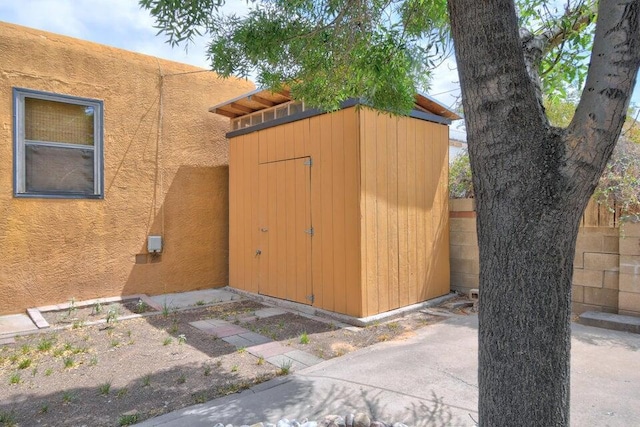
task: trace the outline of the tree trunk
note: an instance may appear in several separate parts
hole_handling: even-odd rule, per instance
[[[479,420],[481,426],[569,426],[569,382],[571,287],[576,239],[581,215],[610,156],[622,126],[639,64],[638,0],[601,1],[591,64],[585,90],[572,124],[566,129],[553,128],[549,124],[534,84],[528,77],[513,0],[449,0],[448,4],[462,93],[476,203],[480,260],[479,361]]]

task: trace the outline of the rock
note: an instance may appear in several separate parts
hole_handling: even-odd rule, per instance
[[[276,424],[270,423],[265,423],[265,427],[277,427]]]
[[[367,414],[363,413],[358,413],[354,415],[353,427],[369,427],[371,423],[370,417]]]
[[[344,427],[346,426],[345,421],[343,417],[338,415],[327,415],[321,424],[325,424],[328,427]],[[328,424],[324,423],[328,422]]]
[[[225,427],[224,424],[220,423],[218,423],[213,426],[215,427]]]
[[[251,425],[251,427],[264,427],[264,424],[261,422]],[[228,425],[227,427],[229,427]]]
[[[370,423],[370,427],[389,427],[384,422],[378,421],[374,421]]]
[[[139,415],[139,411],[134,409],[135,410],[132,410],[122,413],[123,414],[121,415],[126,417]]]
[[[353,427],[354,419],[354,414],[350,413],[345,416],[345,423],[346,427]]]
[[[408,426],[402,423],[398,422],[395,423],[391,426],[394,427],[408,427]]]
[[[277,422],[277,427],[291,427],[290,421],[288,419],[284,418]]]
[[[318,423],[315,421],[307,421],[300,426],[303,427],[318,427]]]

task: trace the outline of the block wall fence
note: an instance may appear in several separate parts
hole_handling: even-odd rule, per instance
[[[572,307],[575,314],[580,314],[585,311],[599,311],[622,314],[640,316],[640,223],[625,222],[617,224],[617,214],[612,214],[592,201],[587,208],[577,239],[574,267],[572,294]],[[450,251],[451,289],[466,293],[471,289],[479,288],[479,255],[476,228],[476,213],[473,199],[451,199],[449,204],[450,218]]]

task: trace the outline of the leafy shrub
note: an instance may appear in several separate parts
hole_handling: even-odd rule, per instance
[[[455,157],[453,161],[451,162],[449,170],[449,198],[473,198],[474,196],[473,186],[468,152],[466,150]]]

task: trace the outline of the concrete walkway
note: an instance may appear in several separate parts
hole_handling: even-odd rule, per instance
[[[218,423],[238,425],[256,423],[260,421],[276,422],[281,419],[319,418],[324,415],[364,411],[383,421],[399,421],[411,426],[473,426],[477,416],[477,316],[452,317],[443,322],[424,328],[407,340],[382,343],[299,371],[287,377],[280,377],[241,393],[187,408],[146,421],[141,426],[210,426]],[[572,426],[636,426],[640,416],[640,335],[611,331],[573,324],[571,410]]]

